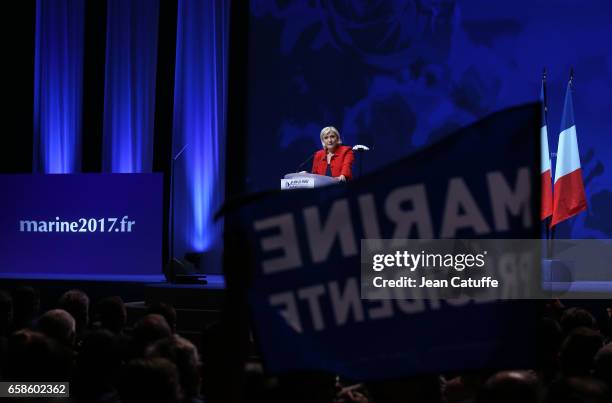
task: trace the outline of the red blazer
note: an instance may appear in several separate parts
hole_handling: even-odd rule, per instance
[[[354,154],[351,147],[340,145],[336,149],[330,161],[332,177],[337,177],[341,175],[345,176],[347,180],[352,180],[352,166],[354,159]],[[326,173],[327,165],[326,150],[319,150],[314,155],[313,160],[312,173],[315,174],[325,175]]]

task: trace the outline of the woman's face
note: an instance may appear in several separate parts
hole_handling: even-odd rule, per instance
[[[325,147],[328,151],[333,151],[338,145],[339,139],[337,135],[333,132],[328,132],[328,133],[324,135],[323,140]]]

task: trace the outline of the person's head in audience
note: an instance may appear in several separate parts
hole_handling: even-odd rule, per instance
[[[8,335],[12,327],[13,315],[13,303],[11,295],[7,292],[0,290],[0,337]]]
[[[224,326],[221,321],[217,321],[206,324],[202,330],[199,344],[200,348],[200,354],[202,358],[202,389],[207,400],[213,402],[223,402],[227,395],[226,386],[228,383],[228,379],[224,377],[219,369],[228,358],[224,356],[222,347],[224,344],[225,330]]]
[[[279,402],[283,402],[279,389],[278,378],[274,376],[267,376],[260,362],[250,361],[245,364],[244,371],[245,375],[244,390],[244,395],[247,399],[244,401],[249,402],[268,402],[272,403]]]
[[[612,389],[612,343],[608,343],[597,352],[594,359],[594,376],[607,384],[610,389]]]
[[[573,307],[568,309],[564,311],[561,317],[560,324],[563,331],[564,335],[568,335],[573,329],[580,327],[585,327],[593,329],[596,329],[596,325],[597,323],[595,317],[588,311],[584,309],[580,308]]]
[[[283,401],[290,401],[293,403],[321,403],[333,401],[337,391],[336,386],[336,379],[334,375],[324,372],[312,370],[301,370],[283,374],[278,376],[279,384],[279,392]]]
[[[118,296],[112,296],[100,300],[95,306],[95,319],[99,324],[102,327],[111,331],[116,334],[120,333],[123,329],[127,320],[127,312],[123,300]]]
[[[593,378],[585,377],[568,377],[552,383],[548,390],[547,396],[545,402],[548,403],[610,403],[612,400],[612,394],[605,384]]]
[[[489,371],[484,370],[480,371],[473,371],[455,374],[445,374],[444,380],[442,400],[449,403],[454,403],[467,401],[472,402],[481,388],[489,377],[494,374]]]
[[[147,310],[147,314],[159,314],[165,318],[173,333],[177,332],[176,331],[176,312],[175,308],[171,305],[161,302],[157,302],[150,305]]]
[[[476,399],[476,403],[514,403],[518,402],[525,403],[538,403],[541,398],[541,389],[537,378],[534,373],[526,371],[503,371],[495,374],[488,379],[480,390]]]
[[[124,368],[119,383],[119,391],[122,403],[178,403],[181,399],[181,393],[176,366],[171,362],[163,358],[151,358],[149,359],[138,359],[130,361]]]
[[[37,328],[40,332],[66,346],[72,347],[74,343],[76,331],[76,322],[70,313],[62,309],[53,309],[45,313],[38,319]]]
[[[133,347],[131,353],[133,357],[143,357],[147,347],[158,340],[170,337],[172,333],[170,328],[163,316],[156,314],[147,314],[136,322],[133,329],[132,336]]]
[[[551,380],[555,375],[558,369],[559,361],[559,350],[563,340],[563,335],[560,325],[554,320],[550,318],[544,318],[540,321],[537,335],[538,341],[537,345],[538,363],[538,368],[542,370],[543,374],[544,380]]]
[[[437,403],[442,402],[442,391],[440,378],[436,375],[421,375],[408,378],[389,380],[371,382],[367,383],[367,387],[374,402],[401,403],[409,402],[414,403]]]
[[[603,339],[601,335],[598,331],[584,327],[580,327],[572,330],[563,343],[560,353],[560,359],[562,372],[566,376],[585,376],[589,375],[593,367],[593,360],[595,355],[603,345]]]
[[[114,394],[114,387],[115,379],[121,366],[121,359],[117,341],[115,335],[107,329],[99,329],[85,333],[76,362],[77,366],[76,387],[77,394],[81,397],[81,400],[94,400],[97,396]]]
[[[90,301],[88,296],[81,290],[74,289],[66,292],[61,296],[58,302],[58,308],[62,309],[70,313],[73,317],[76,323],[76,330],[79,334],[87,328],[89,323],[89,307]]]
[[[544,316],[550,318],[556,321],[560,321],[560,319],[565,309],[564,304],[558,299],[551,299],[545,303],[544,308]]]
[[[8,340],[8,349],[5,379],[13,381],[66,381],[70,379],[72,360],[72,355],[69,350],[64,347],[54,340],[41,333],[26,329],[22,329],[12,334]]]
[[[602,320],[606,322],[606,326],[605,326],[607,330],[606,337],[607,335],[608,340],[612,340],[612,307],[607,307],[602,315]]]
[[[158,357],[168,359],[176,365],[178,371],[180,384],[183,391],[184,398],[196,398],[200,395],[201,377],[201,364],[197,348],[188,340],[176,334],[170,337],[158,340],[147,349],[146,356],[151,358]]]
[[[13,293],[13,319],[14,329],[18,330],[23,328],[32,327],[34,321],[38,315],[40,308],[40,295],[38,291],[32,287],[27,286],[23,286],[15,289]]]

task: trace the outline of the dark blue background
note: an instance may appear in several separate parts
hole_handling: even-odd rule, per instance
[[[604,168],[612,165],[612,137],[610,133],[612,109],[612,54],[606,41],[612,36],[612,2],[567,0],[467,1],[441,0],[353,1],[290,1],[254,0],[251,4],[249,70],[249,150],[247,187],[252,191],[276,188],[282,175],[296,170],[297,166],[320,146],[319,131],[323,126],[334,125],[339,129],[346,144],[365,144],[373,148],[364,161],[364,171],[374,170],[436,140],[454,130],[502,108],[538,99],[542,69],[548,68],[549,141],[551,153],[556,151],[563,99],[570,68],[576,71],[574,101],[577,130],[589,210],[557,228],[557,237],[612,237],[612,175]],[[504,156],[508,150],[491,148],[482,152]],[[454,169],[450,165],[438,169]]]
[[[0,274],[18,273],[20,277],[39,274],[47,277],[73,275],[84,275],[92,277],[111,275],[115,278],[138,275],[161,275],[162,174],[83,174],[25,175],[0,175],[0,190],[5,197],[0,198]],[[126,215],[136,222],[131,232],[57,233],[19,232],[19,220],[40,220],[53,221],[57,216],[62,221],[76,221],[80,218],[119,218],[114,228],[120,228],[120,219]],[[110,224],[104,223],[107,231]]]

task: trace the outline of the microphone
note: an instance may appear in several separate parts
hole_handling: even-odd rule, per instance
[[[296,171],[296,172],[300,172],[300,169],[310,161],[314,158],[315,153],[312,153],[308,158],[299,165]]]
[[[183,147],[176,155],[176,156],[173,157],[173,162],[176,161],[187,147],[188,145],[188,143],[186,143]]]
[[[369,151],[370,149],[370,148],[364,145],[356,145],[351,149],[354,151]]]

